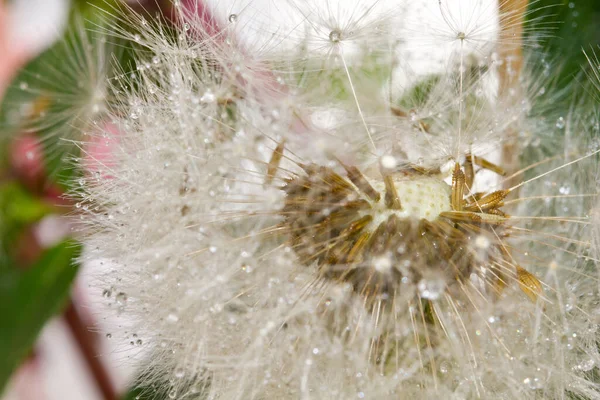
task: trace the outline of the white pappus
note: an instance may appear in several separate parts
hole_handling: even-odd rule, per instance
[[[600,390],[593,370],[600,360],[595,336],[600,316],[594,220],[597,150],[577,109],[555,109],[550,80],[536,78],[533,65],[520,52],[532,39],[506,39],[505,30],[518,28],[525,11],[492,1],[388,2],[255,2],[178,1],[173,7],[179,19],[172,30],[137,14],[130,15],[138,33],[118,32],[140,43],[139,67],[112,111],[111,124],[119,130],[109,158],[86,157],[89,172],[80,192],[85,259],[109,261],[113,268],[99,280],[120,320],[110,330],[112,337],[145,349],[136,360],[144,371],[139,383],[157,389],[167,398],[189,399],[516,398],[599,398]]]

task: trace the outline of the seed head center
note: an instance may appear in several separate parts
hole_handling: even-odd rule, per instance
[[[399,196],[401,200],[402,208],[398,210],[387,208],[382,199],[377,202],[372,201],[372,209],[367,212],[373,216],[372,226],[377,226],[392,214],[402,219],[413,219],[417,220],[424,219],[431,221],[437,219],[442,212],[451,210],[450,196],[451,188],[448,184],[439,178],[426,176],[418,176],[414,177],[394,177],[393,182]],[[385,193],[385,185],[382,181],[373,182],[373,188],[381,193]]]

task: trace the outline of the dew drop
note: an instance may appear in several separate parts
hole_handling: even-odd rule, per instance
[[[388,256],[380,256],[382,257],[378,257],[373,260],[373,266],[375,270],[381,273],[388,273],[390,272],[393,265],[392,262],[391,258]]]
[[[418,115],[416,111],[417,110],[411,109],[409,112],[409,118],[411,122],[417,122],[418,120]]]
[[[419,281],[418,285],[418,289],[421,297],[427,299],[434,300],[438,299],[445,290],[446,284],[444,280],[440,278],[436,278],[434,279],[423,279]]]
[[[570,301],[566,303],[565,304],[565,311],[567,312],[571,312],[573,310],[574,306],[574,304]]]
[[[250,273],[253,271],[253,267],[252,266],[247,264],[243,264],[241,268],[243,272]]]
[[[563,129],[565,127],[566,123],[564,118],[563,117],[559,117],[556,122],[555,126],[560,129]]]
[[[340,31],[336,29],[337,30],[332,30],[329,35],[329,40],[334,43],[339,43],[341,40],[341,33]]]
[[[228,20],[230,23],[234,23],[237,22],[238,17],[237,14],[230,14],[228,18]]]
[[[442,361],[439,368],[441,373],[444,374],[448,373],[448,372],[450,369],[450,364],[446,361]]]
[[[394,169],[397,165],[397,163],[396,158],[390,155],[386,155],[381,158],[381,166],[387,169]]]
[[[119,305],[121,305],[125,304],[127,300],[127,296],[126,293],[123,292],[119,292],[116,296],[116,300]]]
[[[175,377],[179,379],[183,378],[185,376],[185,372],[183,368],[177,368],[174,373]]]
[[[581,370],[586,372],[593,369],[595,365],[595,361],[593,359],[589,359],[579,364],[580,371]]]
[[[542,389],[544,386],[543,380],[538,377],[528,377],[523,380],[523,382],[529,389],[533,390]]]
[[[210,90],[207,90],[202,96],[199,100],[203,103],[212,103],[215,101],[216,97]]]
[[[491,243],[490,244],[490,240],[486,237],[482,235],[478,235],[475,240],[475,246],[480,249],[483,250],[485,250],[489,248]]]
[[[223,305],[219,303],[217,303],[215,304],[209,308],[209,311],[214,314],[218,314],[218,313],[222,312],[223,309]]]

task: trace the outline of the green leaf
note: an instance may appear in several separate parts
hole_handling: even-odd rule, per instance
[[[26,271],[21,271],[5,266],[0,266],[0,394],[15,369],[28,354],[45,323],[61,309],[69,296],[71,284],[78,270],[74,260],[80,254],[80,245],[73,241],[66,241],[46,251],[38,262]]]
[[[39,220],[47,214],[52,211],[52,207],[35,197],[22,186],[15,182],[11,182],[0,186],[0,213],[4,216],[3,220],[5,224],[8,220],[15,224],[28,224],[33,223]]]
[[[529,24],[527,29],[529,36],[535,38],[541,32],[547,38],[540,43],[549,55],[546,61],[552,70],[546,72],[559,75],[562,86],[568,84],[575,77],[581,74],[582,68],[587,65],[587,61],[582,50],[589,50],[600,44],[600,26],[597,22],[600,15],[600,3],[596,0],[539,0],[530,2]]]
[[[0,253],[10,253],[13,243],[23,229],[27,226],[40,220],[53,211],[52,206],[35,197],[17,182],[8,182],[0,185]]]

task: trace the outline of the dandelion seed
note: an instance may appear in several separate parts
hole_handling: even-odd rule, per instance
[[[74,142],[91,132],[97,132],[96,125],[106,117],[109,106],[113,99],[114,92],[110,80],[117,74],[112,65],[111,57],[120,57],[120,52],[100,33],[88,31],[83,21],[77,20],[58,44],[53,47],[39,62],[44,71],[44,76],[27,74],[19,85],[22,95],[14,97],[16,104],[31,102],[35,105],[32,113],[27,113],[24,118],[11,121],[11,125],[19,125],[38,134],[47,150],[46,155],[51,165],[58,158],[74,156],[79,152]],[[62,138],[64,143],[70,146],[56,146],[58,136]],[[67,68],[56,69],[53,64],[67,65]],[[15,106],[7,104],[7,110]]]

